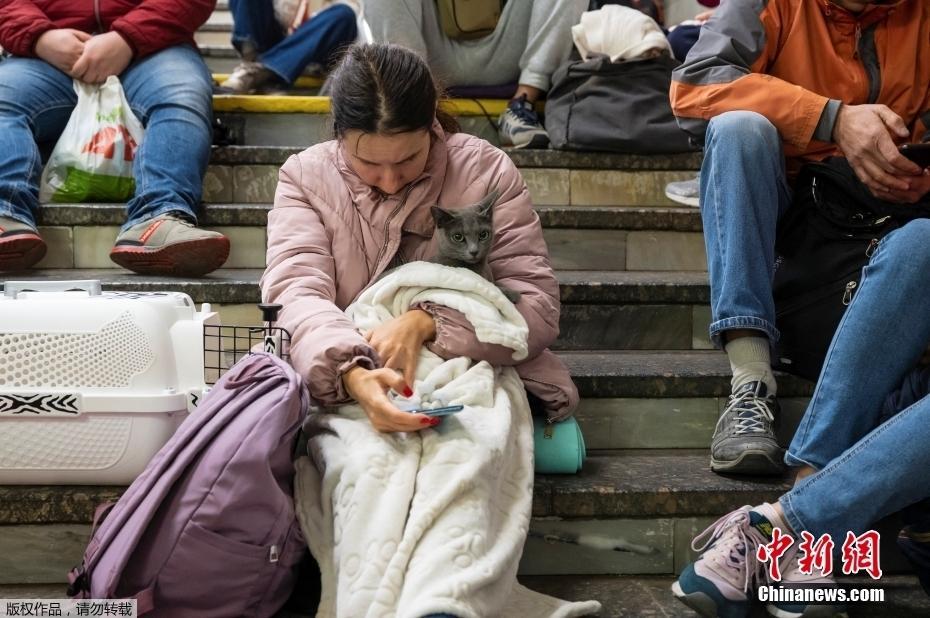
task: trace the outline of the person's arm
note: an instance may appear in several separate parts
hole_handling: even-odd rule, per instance
[[[486,187],[486,191],[497,189],[501,194],[493,213],[495,239],[487,261],[496,284],[520,292],[520,298],[515,306],[526,321],[529,329],[528,342],[528,359],[534,358],[555,341],[559,332],[560,303],[558,282],[552,270],[539,218],[533,209],[525,183],[509,157],[501,151],[489,145],[481,149],[482,165],[496,169],[492,186]],[[428,349],[446,359],[463,356],[501,366],[518,364],[513,358],[513,351],[504,346],[479,342],[471,325],[460,312],[443,306],[427,303],[421,307],[433,316],[435,323],[435,339],[427,345]]]
[[[46,32],[57,28],[54,24],[42,10],[29,0],[0,0],[0,32],[0,47],[14,55],[24,57],[36,57],[35,46],[40,36]]]
[[[135,58],[141,58],[166,48],[188,42],[193,38],[193,34],[205,23],[215,8],[216,0],[147,0],[111,23],[110,30],[119,33],[129,45]]]
[[[263,302],[283,304],[278,323],[291,333],[291,362],[304,378],[314,399],[322,405],[335,405],[348,402],[351,398],[344,388],[342,376],[356,366],[374,370],[380,366],[378,355],[356,329],[355,325],[336,305],[335,267],[330,240],[318,215],[310,206],[311,195],[301,186],[301,168],[297,156],[292,156],[280,170],[274,208],[269,212],[267,230],[267,266],[260,282]]]
[[[840,103],[765,73],[774,58],[781,29],[788,26],[781,21],[790,17],[776,14],[778,3],[759,0],[736,0],[722,3],[708,22],[703,25],[700,38],[689,53],[686,61],[673,72],[670,94],[672,108],[680,127],[702,143],[709,119],[729,111],[754,111],[766,117],[778,130],[783,140],[803,152],[812,140],[830,141]]]

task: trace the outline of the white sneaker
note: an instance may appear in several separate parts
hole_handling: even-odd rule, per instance
[[[665,190],[665,194],[667,198],[673,201],[687,206],[696,207],[700,206],[699,200],[700,192],[699,176],[693,179],[668,183]]]

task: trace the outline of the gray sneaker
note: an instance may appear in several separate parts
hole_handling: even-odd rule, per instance
[[[47,247],[35,228],[27,224],[11,218],[0,216],[0,272],[13,272],[27,270],[33,266],[43,258],[47,251]]]
[[[174,213],[167,213],[133,226],[119,234],[110,255],[110,259],[124,268],[141,274],[198,277],[213,271],[223,265],[228,257],[230,249],[229,240],[221,233],[200,229]]]
[[[778,407],[775,397],[767,394],[766,384],[760,380],[742,385],[730,397],[727,405],[716,426],[711,445],[711,469],[716,472],[745,474],[768,475],[780,474],[785,470],[783,461],[784,451],[777,443],[773,427]]]
[[[279,76],[258,62],[243,62],[238,65],[220,87],[234,94],[271,94],[280,93],[286,91],[286,86]]]
[[[696,207],[700,206],[699,200],[700,192],[699,176],[693,179],[681,181],[671,182],[666,185],[665,192],[666,197],[673,201],[687,206]]]
[[[549,143],[549,137],[542,125],[532,103],[526,101],[526,95],[522,95],[520,98],[510,101],[507,108],[499,118],[499,137],[502,146],[508,146],[516,148],[528,148],[539,149],[546,148]]]

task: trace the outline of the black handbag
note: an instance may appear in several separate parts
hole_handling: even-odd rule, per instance
[[[695,150],[687,134],[679,128],[670,108],[669,95],[672,71],[680,64],[674,59],[665,54],[653,58],[613,62],[606,56],[596,56],[586,60],[571,60],[557,70],[553,77],[553,85],[546,97],[545,126],[554,149],[645,154],[675,153]]]
[[[862,270],[885,235],[913,219],[930,217],[930,204],[902,205],[879,200],[861,183],[845,158],[831,158],[819,163],[808,163],[803,166],[797,179],[793,203],[779,222],[776,238],[776,269],[773,287],[776,311],[776,325],[781,334],[776,350],[775,367],[811,380],[817,380],[836,329],[860,282]]]

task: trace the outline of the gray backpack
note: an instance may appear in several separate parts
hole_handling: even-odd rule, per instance
[[[545,110],[545,124],[553,148],[568,150],[601,151],[640,154],[655,154],[694,151],[688,137],[678,126],[671,110],[669,99],[672,70],[680,64],[668,55],[654,58],[613,63],[607,56],[571,61],[559,68],[553,76],[553,86],[548,95]]]

